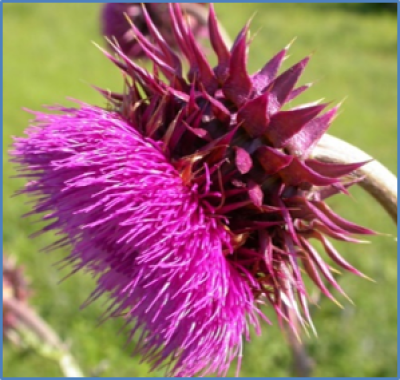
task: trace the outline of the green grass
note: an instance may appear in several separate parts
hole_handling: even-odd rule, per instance
[[[29,210],[24,197],[10,198],[23,182],[10,177],[16,173],[7,161],[11,135],[21,135],[31,116],[22,111],[22,107],[39,110],[43,104],[68,103],[66,96],[101,105],[105,102],[89,87],[89,83],[113,89],[121,88],[121,80],[118,72],[90,42],[102,43],[98,22],[99,4],[4,4],[4,55],[3,177],[4,183],[3,244],[6,251],[15,255],[25,267],[35,292],[31,303],[71,346],[71,350],[88,376],[104,360],[109,366],[100,376],[149,376],[147,365],[139,364],[140,357],[131,357],[132,346],[124,348],[125,338],[124,333],[117,334],[124,321],[115,319],[96,326],[103,309],[101,300],[80,311],[79,307],[94,287],[92,279],[81,273],[59,284],[60,280],[69,270],[60,271],[52,264],[66,255],[64,251],[45,255],[39,250],[53,241],[53,236],[44,236],[31,240],[27,237],[41,226],[28,219],[22,219],[21,215]],[[249,66],[251,71],[258,69],[266,60],[297,36],[285,68],[311,52],[315,52],[302,81],[317,81],[315,86],[301,97],[303,101],[322,98],[338,102],[347,97],[340,116],[333,125],[330,132],[358,146],[374,156],[393,171],[397,172],[397,106],[396,13],[369,9],[367,5],[288,4],[218,4],[216,8],[222,22],[233,37],[256,10],[252,31],[259,31],[250,51]],[[321,309],[315,311],[314,318],[319,337],[305,338],[306,345],[316,364],[314,376],[334,376],[395,377],[397,372],[396,241],[396,228],[387,215],[359,188],[352,189],[353,198],[339,197],[331,201],[338,212],[352,220],[387,234],[372,238],[370,245],[337,244],[346,258],[377,283],[346,275],[341,278],[341,284],[354,301],[355,307],[339,296],[344,306],[343,310],[325,299],[321,303]],[[278,326],[264,326],[262,337],[256,337],[246,346],[241,376],[290,376],[290,352]],[[4,376],[61,376],[55,364],[31,352],[22,352],[5,342],[4,351]],[[274,322],[272,310],[267,308],[266,313]],[[162,376],[161,371],[152,375]]]

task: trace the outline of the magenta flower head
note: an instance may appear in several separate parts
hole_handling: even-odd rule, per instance
[[[102,6],[101,17],[102,34],[106,36],[108,40],[116,42],[122,52],[133,59],[138,58],[147,58],[146,53],[136,39],[135,34],[131,27],[132,22],[146,37],[151,38],[143,10],[143,6],[147,11],[152,20],[165,40],[173,49],[178,50],[178,46],[174,37],[167,3],[107,3]],[[190,27],[194,36],[199,39],[207,37],[207,28],[196,15],[196,11],[204,13],[207,3],[182,3],[178,4],[185,10],[185,21]],[[113,50],[113,44],[109,42],[108,46]],[[130,22],[126,19],[129,18]]]
[[[287,51],[286,47],[252,75],[247,72],[248,24],[239,34],[230,50],[223,42],[211,4],[208,25],[211,44],[218,59],[217,67],[211,67],[196,41],[192,29],[186,25],[180,6],[169,5],[173,36],[182,56],[188,60],[188,75],[182,73],[182,63],[153,21],[146,7],[142,9],[151,43],[135,23],[132,28],[138,45],[154,64],[152,73],[132,62],[122,48],[114,46],[118,57],[105,53],[127,77],[126,92],[118,94],[99,89],[109,102],[108,109],[78,103],[78,108],[56,108],[56,114],[38,113],[25,138],[16,138],[12,154],[22,176],[31,180],[22,192],[37,198],[33,213],[42,214],[49,223],[43,231],[59,231],[64,235],[52,248],[71,244],[72,250],[68,258],[76,271],[81,269],[93,273],[97,279],[97,287],[89,302],[107,292],[111,300],[109,316],[126,316],[138,353],[156,369],[166,364],[168,376],[192,376],[210,373],[225,374],[233,360],[242,356],[243,339],[248,340],[251,326],[260,333],[259,319],[266,319],[261,304],[271,305],[281,322],[288,322],[291,327],[312,325],[307,305],[308,296],[303,277],[308,276],[327,297],[334,299],[326,284],[343,292],[330,272],[334,264],[357,275],[362,275],[338,254],[329,239],[356,241],[354,235],[373,232],[343,219],[327,206],[325,199],[337,193],[346,193],[348,175],[363,163],[344,165],[324,163],[310,157],[312,150],[335,117],[337,107],[324,111],[326,104],[313,103],[281,110],[309,86],[295,86],[309,59],[304,59],[279,75],[278,71]],[[325,248],[327,264],[310,242],[313,238]]]

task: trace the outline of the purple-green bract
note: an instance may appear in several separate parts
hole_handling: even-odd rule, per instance
[[[278,76],[278,72],[287,50],[283,49],[259,71],[251,75],[247,73],[248,25],[240,32],[230,51],[223,42],[212,5],[208,24],[211,44],[218,58],[217,67],[211,67],[184,20],[179,5],[170,5],[169,10],[173,23],[172,31],[181,55],[186,57],[190,67],[187,76],[183,74],[181,61],[161,35],[143,7],[143,13],[153,42],[149,42],[136,27],[132,27],[141,48],[154,64],[152,73],[134,63],[116,46],[117,58],[104,52],[124,73],[127,89],[120,94],[98,89],[110,101],[107,109],[81,104],[76,108],[58,108],[56,114],[36,113],[36,121],[27,131],[27,138],[16,138],[12,154],[22,176],[30,180],[23,192],[37,198],[33,214],[44,214],[49,223],[43,231],[60,231],[64,236],[52,248],[70,244],[72,250],[68,259],[76,270],[88,270],[97,276],[97,288],[90,301],[107,292],[111,300],[109,316],[125,316],[137,343],[136,351],[156,368],[167,364],[167,375],[190,376],[210,373],[225,374],[233,360],[242,356],[242,339],[248,339],[251,324],[260,333],[259,319],[264,317],[261,304],[271,304],[280,320],[295,328],[298,324],[311,325],[303,276],[308,275],[325,295],[333,299],[326,283],[341,291],[328,265],[310,243],[311,238],[319,240],[333,263],[357,275],[362,275],[338,254],[328,238],[346,241],[357,241],[352,235],[373,233],[341,218],[325,204],[324,199],[338,193],[346,193],[346,176],[363,164],[340,165],[323,163],[309,157],[310,152],[334,119],[337,107],[322,113],[327,104],[308,104],[286,110],[280,109],[309,87],[296,84],[307,63],[308,57]]]

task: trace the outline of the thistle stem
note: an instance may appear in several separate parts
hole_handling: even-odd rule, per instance
[[[360,186],[378,201],[391,217],[397,225],[397,177],[389,171],[386,167],[376,160],[360,149],[336,137],[326,134],[321,139],[311,154],[313,158],[329,163],[336,163],[347,164],[372,160],[372,161],[364,165],[353,173],[356,178],[362,178]]]
[[[288,310],[289,314],[291,315],[290,319],[292,320],[293,326],[286,325],[285,328],[289,345],[292,352],[293,361],[292,366],[292,372],[294,376],[299,377],[311,377],[312,372],[315,365],[314,360],[308,355],[307,350],[299,335],[295,333],[295,331],[300,332],[297,319],[292,310]]]
[[[288,332],[289,345],[291,349],[293,357],[293,368],[292,366],[293,375],[297,377],[311,377],[312,371],[314,366],[314,362],[307,353],[306,349],[303,343],[296,337],[292,331]]]
[[[35,340],[34,346],[36,347],[36,343],[45,348],[51,349],[50,353],[52,357],[57,359],[61,370],[65,377],[84,377],[81,370],[75,360],[69,352],[58,336],[50,326],[31,308],[18,300],[11,298],[7,298],[3,300],[3,308],[5,307],[11,311],[18,319],[18,320],[21,325],[22,334],[25,328],[31,333],[33,333]]]

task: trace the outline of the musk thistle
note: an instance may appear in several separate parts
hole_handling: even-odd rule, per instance
[[[141,3],[107,3],[103,5],[101,12],[101,22],[102,32],[109,42],[108,45],[113,51],[113,40],[117,44],[122,51],[128,56],[133,59],[142,58],[148,58],[140,43],[136,40],[136,36],[131,27],[131,22],[147,37],[151,37],[147,24]],[[168,7],[168,3],[146,3],[144,6],[152,20],[167,43],[176,50],[180,50],[177,44],[172,31],[171,19],[169,15]],[[195,12],[185,14],[185,21],[190,27],[195,37],[199,39],[207,37],[207,29],[202,20],[197,17]],[[180,3],[179,6],[185,9],[187,8],[195,10],[199,8],[205,8],[207,3]]]
[[[216,67],[211,67],[187,24],[179,6],[173,3],[168,9],[172,21],[171,32],[180,53],[188,62],[189,70],[184,75],[181,60],[153,21],[146,6],[142,10],[150,40],[135,23],[131,26],[138,45],[155,66],[150,73],[131,60],[121,46],[113,45],[117,57],[103,51],[123,73],[126,83],[124,93],[115,93],[98,89],[110,103],[107,109],[80,103],[77,108],[55,107],[56,114],[35,113],[36,119],[24,138],[16,138],[12,154],[22,176],[31,180],[22,192],[37,198],[32,214],[42,214],[49,223],[42,231],[59,231],[64,235],[50,249],[68,245],[73,248],[66,260],[72,263],[74,271],[85,270],[96,275],[97,287],[88,302],[107,292],[111,298],[108,316],[124,316],[131,327],[130,339],[135,339],[137,352],[156,369],[166,364],[168,376],[189,376],[213,373],[224,376],[234,358],[241,362],[243,339],[249,340],[250,325],[260,334],[260,319],[267,320],[261,305],[271,305],[282,323],[286,322],[294,329],[299,325],[312,326],[307,304],[308,295],[303,279],[307,275],[327,297],[334,299],[327,285],[344,293],[330,271],[332,263],[357,275],[362,275],[336,251],[330,240],[357,242],[354,236],[374,233],[342,218],[325,204],[325,199],[346,190],[353,182],[347,176],[364,164],[329,164],[310,158],[310,154],[335,117],[338,107],[325,111],[327,104],[313,103],[281,110],[310,86],[296,86],[309,57],[277,75],[287,52],[284,48],[254,74],[247,73],[248,23],[239,34],[230,50],[226,46],[219,31],[216,15],[211,4],[208,23],[210,42],[218,60]],[[310,242],[313,238],[323,244],[329,263],[324,260]]]

